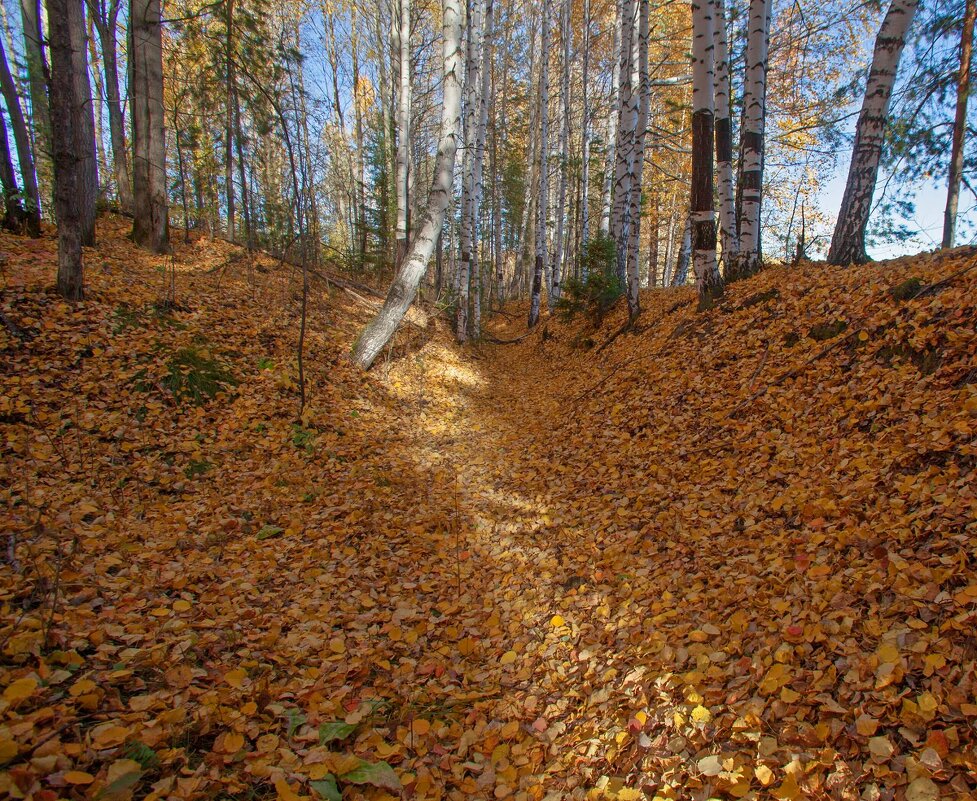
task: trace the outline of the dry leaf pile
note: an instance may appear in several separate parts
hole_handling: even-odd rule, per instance
[[[3,238],[0,407],[3,563],[0,569],[0,792],[15,798],[518,798],[821,798],[911,801],[970,798],[977,787],[977,587],[975,534],[977,443],[977,273],[970,250],[845,270],[816,265],[771,270],[732,288],[719,308],[697,315],[688,289],[646,293],[638,330],[618,333],[619,316],[598,331],[553,319],[519,344],[458,351],[436,321],[406,330],[389,356],[365,377],[344,356],[370,309],[347,294],[314,280],[307,359],[311,402],[299,420],[295,357],[298,275],[289,267],[206,240],[179,248],[173,260],[142,255],[122,238],[123,222],[106,221],[99,248],[87,253],[89,298],[73,309],[51,294],[55,242]],[[521,307],[492,330],[501,339],[524,333]]]

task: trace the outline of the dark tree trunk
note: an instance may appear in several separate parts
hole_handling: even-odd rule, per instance
[[[966,0],[965,13],[962,30],[955,116],[949,168],[947,201],[945,209],[942,248],[952,248],[954,244],[958,204],[961,180],[964,166],[964,145],[968,100],[970,92],[970,74],[974,31],[977,14],[977,0]]]
[[[26,226],[26,214],[21,201],[14,168],[9,148],[6,119],[0,111],[0,122],[3,126],[0,130],[0,184],[2,188],[4,199],[4,208],[3,227],[16,233],[22,233]]]
[[[133,143],[134,148],[133,171],[134,208],[133,239],[140,246],[157,253],[169,252],[169,239],[165,157],[161,22],[159,0],[132,0],[130,4],[132,99]]]
[[[83,296],[82,228],[83,224],[80,194],[82,187],[82,164],[78,154],[77,131],[83,112],[83,98],[78,97],[70,18],[75,0],[46,0],[50,30],[49,35],[51,58],[50,104],[54,175],[54,196],[58,230],[58,264],[57,291],[67,300],[80,300]],[[75,9],[75,15],[80,17],[80,9]]]
[[[98,176],[95,139],[94,103],[89,80],[87,39],[84,4],[77,1],[67,3],[67,22],[70,38],[72,65],[72,79],[75,85],[73,95],[78,107],[76,123],[73,127],[76,158],[79,163],[79,183],[75,202],[79,205],[82,245],[95,246],[96,205],[98,190]],[[52,126],[56,123],[52,109]]]

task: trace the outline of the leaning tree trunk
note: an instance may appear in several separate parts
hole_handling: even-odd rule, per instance
[[[547,249],[546,232],[549,197],[548,187],[549,183],[548,157],[549,153],[548,130],[549,83],[550,17],[549,0],[543,0],[541,11],[542,15],[540,63],[539,114],[540,141],[538,154],[539,164],[539,186],[536,211],[535,256],[528,327],[533,328],[538,322],[539,318],[543,278],[546,273]]]
[[[721,238],[722,259],[727,271],[735,262],[739,248],[737,232],[735,204],[735,187],[732,160],[732,132],[730,99],[731,91],[730,70],[724,6],[724,0],[714,0],[715,84],[715,136],[717,189]]]
[[[133,239],[140,246],[157,253],[166,253],[169,249],[167,195],[165,157],[161,21],[159,0],[130,0],[130,19],[132,47],[132,88],[134,208]]]
[[[885,126],[893,88],[907,33],[917,10],[917,0],[892,0],[877,37],[863,103],[857,124],[851,162],[845,191],[828,254],[828,262],[836,265],[865,262],[869,260],[865,247],[865,234],[875,188],[882,149]]]
[[[38,236],[40,232],[40,209],[38,188],[28,129],[24,118],[15,84],[10,71],[5,50],[0,40],[0,87],[10,118],[13,135],[24,188],[24,220],[26,231],[32,236]]]
[[[57,291],[68,300],[80,300],[83,296],[83,263],[82,259],[83,205],[78,202],[83,180],[81,161],[78,157],[77,128],[82,127],[83,104],[91,100],[77,95],[78,82],[74,74],[76,62],[73,56],[73,40],[71,28],[72,6],[80,5],[74,0],[46,0],[49,23],[49,38],[51,57],[50,103],[51,117],[51,140],[53,152],[55,210],[58,226],[58,264]]]
[[[455,159],[460,129],[460,86],[459,75],[462,68],[461,37],[461,11],[460,0],[443,0],[443,100],[441,134],[433,178],[423,222],[411,245],[410,253],[401,266],[389,290],[382,309],[363,331],[353,347],[351,358],[360,368],[369,369],[376,357],[393,336],[415,296],[426,269],[442,227],[452,188]]]
[[[75,83],[74,96],[79,104],[78,124],[73,130],[75,138],[75,156],[79,162],[79,185],[76,200],[80,211],[82,245],[95,246],[96,207],[98,191],[98,175],[95,139],[94,103],[89,78],[84,5],[78,1],[68,3],[68,25],[73,63],[72,79]]]
[[[713,9],[711,0],[694,0],[692,7],[693,29],[692,55],[693,59],[691,205],[693,264],[700,310],[711,306],[716,298],[722,296],[723,288],[716,264],[716,235],[714,205],[713,147],[714,143],[713,118],[714,101],[713,54]]]
[[[741,138],[741,162],[740,167],[741,215],[738,225],[738,254],[733,264],[727,263],[727,272],[732,280],[750,275],[758,269],[760,258],[760,222],[766,98],[766,78],[768,66],[769,34],[772,0],[750,0],[749,35],[747,47],[743,123]]]
[[[964,164],[964,144],[968,99],[970,91],[970,73],[974,31],[977,14],[977,0],[966,0],[965,11],[960,48],[960,61],[958,74],[956,107],[948,176],[948,188],[944,219],[942,248],[950,248],[954,246],[957,212],[961,180]]]

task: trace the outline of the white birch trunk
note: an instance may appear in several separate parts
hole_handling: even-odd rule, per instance
[[[893,0],[884,19],[875,43],[872,64],[858,121],[847,183],[828,255],[830,264],[865,263],[868,259],[865,247],[865,232],[870,212],[882,149],[885,126],[893,88],[907,33],[917,10],[917,0]]]
[[[531,300],[528,324],[530,328],[535,326],[539,319],[542,285],[545,276],[548,272],[547,243],[547,222],[549,202],[548,137],[549,72],[550,26],[550,15],[549,0],[543,0],[542,14],[540,61],[539,116],[540,142],[539,147],[539,189],[537,201],[537,210],[535,248],[535,260],[531,292]]]
[[[715,134],[717,189],[721,238],[722,261],[727,268],[735,259],[739,249],[736,225],[735,200],[735,188],[732,158],[732,131],[730,101],[731,84],[724,4],[724,0],[713,0],[714,8],[715,80]]]
[[[760,255],[760,222],[766,98],[766,78],[768,66],[769,32],[772,4],[772,0],[751,0],[750,7],[747,50],[742,140],[741,189],[741,215],[739,230],[737,266],[733,271],[733,278],[749,275],[758,270]]]
[[[635,53],[635,0],[622,0],[619,6],[622,18],[621,37],[619,102],[620,110],[617,129],[614,186],[610,226],[610,234],[616,244],[616,274],[621,287],[626,286],[626,274],[628,231],[627,224],[630,218],[630,193],[633,180],[635,136],[638,112],[638,94],[633,75],[633,68]]]
[[[396,223],[397,261],[398,267],[406,255],[409,235],[410,131],[412,94],[410,60],[410,32],[411,0],[393,0],[391,22],[393,44],[392,63],[397,91],[396,125],[397,133],[395,172],[397,214]]]
[[[552,311],[560,297],[562,278],[564,271],[565,229],[567,190],[567,175],[569,152],[568,148],[570,117],[570,0],[563,0],[561,13],[562,65],[561,88],[561,98],[562,114],[559,149],[559,182],[554,249],[555,256],[552,269],[552,279],[548,294],[548,305]]]
[[[639,26],[635,84],[638,90],[638,108],[631,169],[632,175],[627,216],[625,227],[627,234],[626,268],[627,284],[627,298],[630,319],[634,320],[640,312],[640,288],[639,251],[641,220],[641,206],[645,145],[651,93],[648,64],[649,24],[649,0],[639,0]]]
[[[582,256],[585,252],[589,236],[589,209],[590,137],[589,69],[591,28],[590,0],[584,0],[583,10],[584,18],[584,33],[582,59],[582,154],[581,195],[580,250]],[[581,271],[581,278],[585,283],[587,279],[585,265]],[[586,265],[585,261],[581,258],[581,264]]]
[[[460,114],[460,73],[462,68],[460,0],[443,0],[443,98],[441,132],[432,184],[429,192],[426,212],[419,230],[411,245],[410,253],[401,266],[389,290],[382,309],[366,327],[353,346],[351,358],[361,368],[368,369],[382,349],[391,339],[413,300],[432,254],[442,227],[452,191],[455,159],[461,125]]]
[[[714,189],[713,160],[714,137],[713,128],[714,102],[714,31],[713,8],[711,0],[693,0],[692,8],[693,30],[692,54],[693,58],[691,206],[691,222],[692,258],[700,309],[710,306],[723,292],[716,264],[716,237],[713,193]]]
[[[615,22],[611,95],[609,100],[610,112],[608,116],[605,138],[606,157],[601,199],[601,212],[599,231],[604,236],[610,236],[610,221],[616,159],[616,147],[620,110],[619,103],[621,72],[622,26],[623,14],[621,8],[621,0],[617,0]]]

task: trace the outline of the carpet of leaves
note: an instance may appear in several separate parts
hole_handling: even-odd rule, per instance
[[[598,331],[552,318],[520,343],[457,349],[437,318],[407,327],[370,375],[352,369],[344,355],[371,308],[361,297],[314,279],[306,363],[310,402],[299,418],[295,354],[300,280],[294,269],[211,240],[180,246],[172,259],[139,253],[123,238],[124,222],[107,220],[99,248],[87,251],[88,298],[71,307],[53,295],[54,241],[2,237],[0,361],[0,794],[19,799],[505,798],[963,800],[977,791],[977,363],[977,254],[967,249],[858,268],[775,268],[732,288],[717,309],[696,314],[690,289],[647,292],[637,330],[621,331],[621,309]],[[512,339],[525,332],[518,305],[493,322],[493,336]]]

